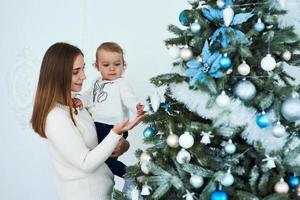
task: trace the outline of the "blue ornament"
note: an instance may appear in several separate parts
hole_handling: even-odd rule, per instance
[[[255,23],[254,28],[256,31],[261,32],[265,29],[265,24],[260,20],[262,19],[258,19],[257,23]]]
[[[299,177],[295,176],[290,176],[288,179],[288,183],[291,188],[294,189],[300,184],[300,180]]]
[[[151,127],[147,127],[144,131],[143,133],[144,137],[149,138],[154,137],[152,136],[156,135],[157,131],[153,128]]]
[[[256,121],[257,125],[261,128],[265,128],[269,126],[271,122],[269,116],[263,112],[263,113],[259,115],[256,117]]]
[[[226,56],[224,56],[220,59],[219,63],[221,67],[226,69],[230,67],[231,65],[231,59],[225,55]]]
[[[189,26],[189,24],[187,16],[187,10],[183,10],[179,15],[179,20],[181,24],[185,26]]]
[[[229,199],[228,195],[225,191],[221,190],[217,190],[213,191],[210,195],[210,200],[227,200]]]

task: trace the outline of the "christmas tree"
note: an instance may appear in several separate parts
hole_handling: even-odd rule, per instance
[[[159,75],[150,80],[159,89],[164,88],[164,95],[154,94],[148,98],[149,108],[143,121],[148,126],[144,132],[144,141],[150,147],[136,152],[139,161],[136,165],[128,167],[127,176],[135,179],[136,187],[128,194],[115,193],[115,199],[157,199],[244,200],[269,200],[300,199],[300,147],[299,130],[300,112],[299,85],[294,84],[294,78],[284,71],[284,66],[293,65],[300,65],[300,41],[293,27],[283,25],[282,16],[287,13],[283,8],[283,0],[188,0],[189,9],[183,10],[179,15],[180,26],[169,25],[168,29],[176,36],[165,40],[169,53],[174,60],[172,73]]]

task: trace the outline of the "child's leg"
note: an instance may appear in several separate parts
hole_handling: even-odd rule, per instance
[[[110,131],[113,127],[113,125],[110,125],[98,122],[95,122],[96,129],[97,133],[98,143],[99,143],[108,135]]]
[[[126,172],[126,168],[127,166],[123,163],[122,162],[117,160],[114,158],[108,158],[105,162],[108,166],[114,175],[116,175],[122,178],[123,176]]]

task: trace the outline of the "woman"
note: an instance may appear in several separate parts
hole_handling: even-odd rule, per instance
[[[116,125],[102,142],[98,145],[96,133],[93,121],[89,114],[85,109],[79,110],[72,108],[72,92],[79,92],[85,79],[83,54],[79,48],[65,43],[56,43],[49,48],[45,54],[42,62],[31,121],[33,129],[42,137],[48,139],[49,148],[54,167],[55,175],[55,186],[60,200],[106,200],[111,199],[111,195],[114,182],[112,173],[106,165],[105,160],[111,155],[115,148],[119,150],[114,154],[122,154],[122,144],[117,145],[122,136],[122,132],[129,130],[139,123],[142,116],[138,117],[130,124],[127,119]]]

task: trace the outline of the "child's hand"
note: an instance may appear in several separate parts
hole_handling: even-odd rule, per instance
[[[139,116],[144,114],[146,112],[143,111],[144,107],[145,106],[140,103],[139,102],[136,106],[137,111],[137,115]]]
[[[73,108],[79,108],[81,110],[83,108],[83,104],[81,100],[77,98],[73,98],[72,100],[73,106]]]

